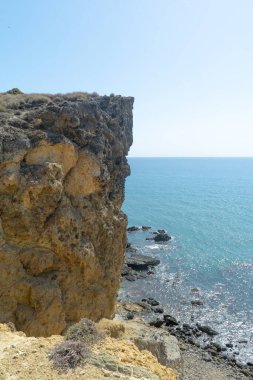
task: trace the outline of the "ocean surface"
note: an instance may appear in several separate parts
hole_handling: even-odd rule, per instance
[[[197,321],[210,325],[220,333],[215,340],[225,343],[231,342],[237,345],[239,359],[244,362],[253,361],[253,158],[129,158],[131,173],[126,182],[126,196],[123,208],[129,218],[129,225],[150,225],[154,229],[166,229],[172,237],[171,241],[160,245],[144,239],[151,236],[150,232],[137,232],[129,233],[128,240],[144,254],[152,255],[160,259],[161,263],[155,270],[155,274],[145,279],[127,283],[121,293],[134,300],[145,295],[156,299],[162,303],[165,309],[181,321]],[[203,300],[203,306],[193,307],[190,302],[195,299]],[[248,343],[237,343],[241,339],[246,339]],[[200,290],[196,293],[192,292],[193,287]]]

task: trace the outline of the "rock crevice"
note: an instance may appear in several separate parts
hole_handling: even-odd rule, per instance
[[[0,322],[13,322],[19,330],[23,330],[27,335],[46,336],[61,333],[67,325],[85,317],[95,320],[105,317],[110,318],[114,316],[115,297],[119,284],[120,274],[126,243],[126,217],[120,210],[124,197],[124,189],[125,177],[130,174],[126,156],[132,143],[132,116],[133,98],[129,97],[91,95],[83,93],[64,95],[19,95],[0,94],[0,205]]]

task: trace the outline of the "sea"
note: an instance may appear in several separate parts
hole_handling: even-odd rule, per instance
[[[155,273],[147,278],[131,282],[125,282],[120,295],[133,301],[145,297],[153,297],[162,304],[166,312],[174,316],[182,322],[189,323],[197,322],[213,327],[219,334],[214,339],[223,344],[232,343],[239,361],[244,363],[253,362],[253,158],[127,158],[131,168],[131,173],[126,182],[126,192],[123,210],[128,216],[128,226],[151,226],[153,231],[164,228],[173,238],[166,243],[158,244],[145,238],[152,236],[151,231],[138,231],[127,234],[129,242],[138,249],[140,253],[160,258],[161,264],[155,268]],[[203,302],[203,306],[193,306],[191,301],[197,299]]]

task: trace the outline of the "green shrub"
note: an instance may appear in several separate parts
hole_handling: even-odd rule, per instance
[[[7,94],[18,95],[18,94],[22,94],[24,93],[17,88],[14,88],[6,92]]]
[[[83,342],[77,341],[66,341],[57,345],[50,351],[48,356],[49,360],[53,361],[54,367],[60,371],[66,372],[70,369],[72,369],[83,364],[87,361],[90,352],[87,346]]]
[[[99,341],[102,337],[102,335],[98,330],[95,323],[93,321],[84,318],[80,320],[80,322],[73,325],[68,329],[65,337],[68,342],[69,340],[76,341],[80,341],[86,343],[84,344],[90,345],[94,344]]]

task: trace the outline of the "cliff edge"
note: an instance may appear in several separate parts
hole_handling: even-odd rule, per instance
[[[28,336],[48,336],[62,333],[66,326],[85,317],[96,321],[103,317],[110,318],[114,316],[115,297],[119,284],[120,274],[126,243],[126,217],[120,210],[124,197],[124,189],[125,177],[130,174],[126,156],[132,143],[132,116],[133,98],[117,96],[99,96],[95,94],[75,93],[64,95],[46,95],[0,94],[0,322],[13,322],[18,330],[23,330]]]

